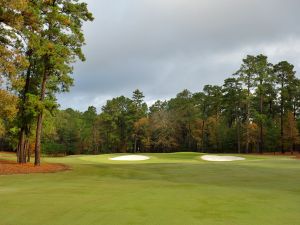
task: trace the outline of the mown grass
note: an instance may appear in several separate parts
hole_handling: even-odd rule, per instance
[[[199,153],[176,153],[174,154],[145,154],[151,157],[149,161],[133,162],[119,162],[107,160],[116,155],[82,156],[75,156],[60,158],[45,158],[44,161],[64,163],[71,166],[73,170],[52,174],[37,174],[0,176],[0,225],[99,225],[132,225],[136,224],[155,225],[257,225],[300,225],[300,161],[288,157],[256,156],[246,156],[247,160],[235,162],[206,162],[201,160]]]

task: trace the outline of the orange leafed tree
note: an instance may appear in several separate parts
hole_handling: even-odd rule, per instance
[[[293,153],[296,144],[297,144],[300,142],[299,133],[297,126],[296,120],[295,119],[293,113],[289,111],[286,116],[285,121],[285,125],[283,128],[283,143],[285,147]]]

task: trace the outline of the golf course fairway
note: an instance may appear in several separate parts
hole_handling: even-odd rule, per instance
[[[173,153],[171,154],[144,154],[150,160],[140,161],[113,161],[108,158],[122,156],[122,154],[113,154],[93,156],[73,156],[57,158],[44,158],[44,162],[61,163],[71,166],[71,170],[62,172],[42,174],[24,174],[0,176],[0,225],[136,225],[265,225],[295,225],[300,224],[300,160],[294,159],[290,156],[254,156],[242,155],[246,160],[230,162],[209,162],[201,159],[202,154],[196,153]]]

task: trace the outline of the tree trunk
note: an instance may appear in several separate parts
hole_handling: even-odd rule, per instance
[[[283,100],[283,79],[282,77],[281,90],[281,98],[280,113],[280,130],[281,146],[281,150],[282,154],[286,153],[284,152],[283,137],[283,122],[284,124],[283,119],[284,110],[283,105],[284,101]]]
[[[27,141],[26,148],[27,152],[26,150],[27,154],[27,162],[30,162],[31,155],[30,148],[30,144],[28,139]]]
[[[37,122],[36,132],[35,149],[35,166],[40,166],[40,161],[41,143],[42,126],[43,118],[43,110],[42,108],[38,115]],[[41,90],[40,101],[43,102],[45,98],[46,90],[46,84],[48,77],[48,73],[47,68],[44,73],[43,79],[42,81]]]
[[[95,121],[93,121],[92,133],[93,137],[93,150],[95,155],[98,154],[98,147],[96,138],[96,134]]]
[[[25,136],[29,135],[28,134],[28,132],[26,132],[26,130],[28,126],[27,122],[25,119],[25,105],[27,101],[27,93],[29,92],[30,80],[31,69],[31,65],[30,65],[27,70],[26,74],[26,78],[24,90],[22,94],[22,99],[19,113],[20,117],[21,127],[19,134],[18,146],[17,151],[17,162],[23,164],[21,163],[26,163],[26,156],[24,160],[24,156],[25,148],[24,150],[25,144]]]
[[[293,118],[296,122],[297,124],[297,117],[296,119],[297,113],[297,108],[296,103],[294,103],[293,108],[293,114],[294,118]],[[291,153],[293,155],[296,149],[296,144],[294,139]]]
[[[261,155],[263,152],[263,147],[264,143],[263,138],[263,122],[261,118],[260,125],[260,142],[259,151]],[[263,96],[261,92],[260,94],[260,114],[262,117],[263,113]],[[261,84],[262,86],[262,81]]]
[[[248,78],[248,93],[247,108],[246,124],[246,152],[248,155],[249,151],[249,139],[250,139],[249,135],[249,131],[250,117],[250,78]]]
[[[240,155],[241,151],[240,136],[240,122],[238,118],[237,120],[237,142],[238,152]]]
[[[137,147],[137,139],[135,135],[134,140],[134,153],[136,153]]]
[[[19,141],[17,149],[17,162],[21,164],[22,164],[26,163],[26,159],[24,162],[24,154],[25,148],[24,150],[25,144],[25,131],[22,126],[19,136]]]
[[[36,132],[36,136],[35,151],[35,166],[40,166],[40,150],[41,140],[42,124],[43,116],[43,112],[40,112],[38,116]]]
[[[205,128],[204,130],[205,124],[205,120],[203,120],[202,123],[202,144],[201,149],[204,154],[205,149],[204,144],[205,133],[204,132]]]

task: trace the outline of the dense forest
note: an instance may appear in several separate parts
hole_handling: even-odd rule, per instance
[[[194,93],[184,90],[168,101],[157,101],[149,107],[145,103],[143,93],[139,90],[134,91],[131,98],[122,96],[111,99],[102,107],[99,114],[94,106],[90,106],[86,112],[80,112],[72,109],[60,110],[55,107],[46,111],[44,122],[42,140],[42,149],[44,153],[55,155],[76,154],[91,154],[123,152],[162,152],[185,151],[218,152],[254,153],[273,152],[292,152],[298,150],[300,121],[299,113],[300,105],[300,81],[295,75],[294,66],[284,60],[273,66],[265,55],[252,56],[248,55],[243,61],[239,69],[220,86],[214,85],[206,85],[201,92]],[[9,131],[2,138],[4,143],[17,143],[13,134],[14,121],[8,121],[2,116],[2,120],[7,126],[3,128]],[[30,139],[34,140],[35,135],[33,131]],[[11,144],[12,150],[16,147]],[[34,146],[34,141],[30,142]]]
[[[285,61],[272,65],[264,55],[247,56],[243,61],[241,66],[233,76],[225,80],[223,86],[211,85],[205,85],[202,92],[192,93],[186,89],[168,101],[158,101],[148,108],[144,100],[143,92],[135,90],[131,98],[120,96],[108,101],[102,108],[100,114],[96,113],[96,108],[91,106],[88,110],[82,113],[71,109],[57,111],[56,116],[48,116],[46,120],[43,140],[45,152],[52,153],[77,154],[93,154],[113,152],[157,152],[190,151],[215,152],[259,153],[279,151],[283,153],[287,151],[295,151],[299,142],[299,132],[300,82],[295,75],[294,66]]]
[[[77,154],[94,154],[114,152],[164,152],[183,151],[257,153],[281,151],[282,152],[298,150],[300,121],[299,113],[300,101],[300,82],[296,75],[293,65],[286,61],[272,64],[265,55],[247,56],[242,62],[240,68],[220,86],[216,85],[205,85],[202,91],[195,93],[185,90],[168,101],[158,101],[149,107],[145,102],[143,93],[139,90],[134,91],[132,97],[120,96],[107,101],[98,114],[94,106],[89,107],[87,111],[81,112],[72,109],[60,110],[56,98],[57,93],[68,91],[73,82],[71,75],[73,71],[72,65],[78,60],[85,61],[82,47],[85,43],[82,27],[84,21],[92,21],[93,17],[87,8],[87,4],[73,0],[33,0],[22,0],[6,1],[0,0],[0,149],[16,151],[18,163],[30,162],[30,155],[35,154],[35,165],[40,165],[40,153],[56,155]]]

